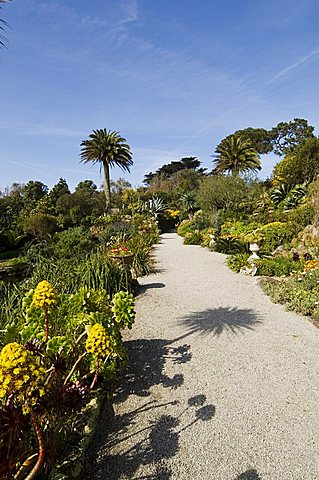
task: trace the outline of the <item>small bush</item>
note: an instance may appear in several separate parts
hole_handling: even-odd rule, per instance
[[[91,236],[88,231],[85,227],[75,227],[56,234],[54,240],[53,247],[53,251],[54,255],[58,258],[71,258],[75,256],[84,255],[93,251],[95,247],[95,244]]]
[[[235,254],[228,257],[226,262],[229,268],[233,271],[237,273],[239,273],[241,269],[247,265],[247,262],[250,255],[249,253],[238,253],[240,254]]]
[[[285,281],[278,283],[266,282],[263,286],[264,291],[269,295],[274,302],[285,304],[288,310],[293,310],[300,314],[310,316],[318,321],[319,315],[319,269],[315,269],[303,274],[298,274],[287,281]]]
[[[249,247],[247,243],[242,241],[237,238],[231,237],[220,238],[222,237],[218,238],[214,246],[214,250],[220,253],[229,254],[243,253],[247,252],[248,248]]]
[[[203,240],[203,236],[198,232],[194,232],[190,233],[187,233],[184,238],[184,244],[187,245],[199,245],[201,244]]]
[[[295,233],[295,227],[290,223],[281,222],[277,221],[266,224],[258,228],[244,237],[246,241],[251,242],[257,242],[261,246],[264,251],[271,252],[278,246],[291,241]]]
[[[58,230],[58,223],[57,218],[51,215],[40,213],[36,213],[31,215],[24,221],[23,228],[24,232],[33,236],[37,238],[42,238],[52,234]]]
[[[187,233],[189,233],[193,232],[194,228],[194,224],[193,221],[189,220],[183,220],[179,225],[177,229],[177,234],[183,237],[185,237]]]
[[[249,223],[241,221],[226,221],[221,227],[221,235],[229,235],[239,237],[237,236],[242,236],[251,232],[255,230],[260,227],[262,226],[256,222]]]
[[[264,276],[288,276],[292,272],[302,271],[304,266],[304,261],[300,260],[298,261],[294,261],[289,258],[278,256],[271,258],[262,258],[254,262],[257,267],[257,275]]]

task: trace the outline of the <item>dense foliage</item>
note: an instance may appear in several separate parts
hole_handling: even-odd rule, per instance
[[[151,250],[159,235],[157,212],[153,209],[141,207],[148,198],[132,203],[132,197],[124,195],[129,186],[117,191],[121,209],[105,216],[103,195],[90,180],[81,181],[72,194],[65,180],[61,179],[50,191],[42,182],[31,181],[24,185],[16,185],[0,196],[0,336],[0,458],[6,458],[0,469],[0,478],[34,478],[40,473],[46,479],[53,465],[68,453],[65,445],[73,445],[80,439],[80,433],[75,427],[80,421],[81,413],[94,394],[93,390],[101,386],[110,392],[119,367],[127,361],[121,333],[125,328],[132,328],[135,318],[133,291],[137,288],[136,277],[150,273],[155,269]],[[176,218],[176,210],[166,211],[166,206],[162,214]]]

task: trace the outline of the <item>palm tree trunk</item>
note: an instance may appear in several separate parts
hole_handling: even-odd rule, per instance
[[[110,210],[111,206],[111,197],[110,182],[110,178],[109,165],[107,162],[103,162],[104,172],[104,191],[106,199],[106,212],[108,212]]]

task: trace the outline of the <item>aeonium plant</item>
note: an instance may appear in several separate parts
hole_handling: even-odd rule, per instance
[[[46,373],[44,367],[40,364],[39,357],[33,354],[23,346],[15,342],[6,345],[0,352],[0,402],[6,406],[14,404],[22,407],[22,411],[24,415],[30,414],[33,427],[38,441],[39,449],[38,458],[36,463],[25,479],[30,480],[34,478],[41,468],[44,458],[44,445],[42,433],[36,416],[34,412],[34,409],[39,399],[45,392],[45,379]]]
[[[39,283],[36,288],[33,294],[33,298],[32,302],[35,307],[43,309],[44,313],[45,323],[45,341],[48,341],[49,335],[49,318],[48,320],[49,312],[49,308],[57,303],[57,295],[51,284],[45,280]]]
[[[65,426],[71,426],[75,417],[88,400],[99,378],[106,380],[114,378],[120,364],[126,364],[126,355],[123,345],[121,330],[131,327],[135,317],[133,294],[126,292],[119,292],[110,299],[105,291],[92,291],[84,288],[72,295],[58,295],[47,281],[39,282],[37,289],[28,292],[23,301],[23,322],[10,329],[5,338],[12,337],[0,352],[0,456],[8,459],[6,466],[0,465],[0,477],[9,478],[13,476],[30,480],[42,474],[46,476],[52,465],[52,460],[59,456],[60,443],[58,439],[65,434]],[[38,440],[38,449],[26,450],[20,440],[13,443],[11,433],[6,435],[3,446],[4,425],[9,424],[7,419],[10,408],[15,417],[19,414],[23,431],[20,436],[28,444],[32,427]],[[14,444],[20,445],[15,450],[10,446]]]

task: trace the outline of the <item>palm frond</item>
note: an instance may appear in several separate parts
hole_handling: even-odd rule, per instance
[[[216,149],[216,154],[214,161],[215,167],[214,169],[216,173],[231,172],[232,174],[236,174],[247,171],[256,171],[261,169],[260,160],[257,152],[251,145],[249,141],[242,138],[236,135],[233,135],[223,141]]]

